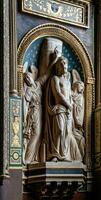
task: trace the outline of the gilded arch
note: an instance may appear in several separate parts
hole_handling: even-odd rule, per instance
[[[23,61],[23,57],[25,52],[29,45],[30,44],[35,40],[42,37],[49,36],[56,37],[63,40],[67,43],[73,48],[77,55],[80,61],[84,73],[85,91],[85,117],[86,121],[85,124],[86,142],[86,163],[88,167],[88,169],[91,169],[91,118],[94,107],[94,87],[95,83],[93,66],[89,55],[86,49],[83,44],[74,33],[73,33],[69,30],[63,26],[51,23],[46,23],[48,24],[44,24],[37,27],[28,32],[22,40],[18,48],[18,54],[17,58],[18,62],[18,65],[22,65]],[[19,81],[18,84],[19,86]]]

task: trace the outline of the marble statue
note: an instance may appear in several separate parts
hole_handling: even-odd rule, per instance
[[[77,160],[82,161],[82,157],[79,150],[78,145],[72,130],[73,119],[72,112],[72,108],[73,104],[72,100],[71,89],[70,74],[67,69],[68,69],[68,63],[67,59],[63,57],[59,57],[57,61],[54,65],[54,71],[47,84],[46,91],[46,117],[45,119],[46,123],[45,130],[45,134],[47,146],[47,160],[56,161],[70,161]]]
[[[23,75],[24,81],[24,121],[25,125],[24,136],[24,150],[23,159],[25,164],[29,164],[34,162],[57,161],[83,161],[85,152],[85,143],[83,126],[84,116],[84,84],[81,80],[79,75],[77,71],[73,69],[71,74],[68,70],[68,59],[62,56],[62,50],[63,42],[57,38],[45,37],[45,43],[43,43],[44,52],[42,48],[41,51],[42,55],[40,56],[39,69],[32,65],[30,66],[30,70],[25,71]]]
[[[72,70],[73,79],[72,90],[73,107],[73,132],[77,141],[80,151],[80,152],[82,156],[82,158],[84,157],[85,147],[85,140],[83,134],[84,131],[83,130],[84,113],[84,83],[82,82],[80,77],[77,71],[76,70]]]
[[[37,79],[38,72],[37,68],[35,66],[31,66],[30,68],[30,72],[25,72],[24,75],[24,82],[26,85],[24,93],[24,96],[26,104],[26,110],[25,114],[26,118],[25,131],[25,136],[27,143],[26,141],[25,147],[24,160],[25,164],[30,164],[28,163],[36,162],[40,161],[40,157],[39,150],[42,139],[41,133],[42,127],[42,100],[41,102],[42,96],[42,87],[48,78],[50,74],[52,65],[51,63],[45,74],[42,76],[38,78]],[[57,58],[57,52],[55,48],[53,55],[50,57],[52,58],[51,62],[54,63]]]

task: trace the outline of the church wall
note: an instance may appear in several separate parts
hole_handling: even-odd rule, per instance
[[[19,6],[17,2],[17,43],[18,46],[20,42],[26,33],[33,28],[46,23],[56,23],[64,26],[70,30],[75,34],[76,34],[81,41],[82,41],[86,48],[90,56],[93,63],[94,65],[94,12],[93,5],[91,5],[90,14],[90,26],[89,28],[85,28],[79,27],[73,25],[67,24],[61,22],[57,22],[53,20],[49,19],[45,19],[45,18],[27,14],[21,12],[20,6]],[[3,185],[0,186],[0,199],[3,200],[9,200],[13,199],[14,200],[18,200],[22,199],[22,173],[21,170],[17,170],[11,169],[10,172],[10,177],[9,179],[5,179]],[[90,196],[86,197],[88,196],[84,193],[76,193],[72,200],[90,200]],[[23,200],[30,200],[29,196],[25,194],[23,196],[24,197]],[[2,154],[2,153],[0,154],[1,156]],[[2,99],[1,100],[2,102]]]

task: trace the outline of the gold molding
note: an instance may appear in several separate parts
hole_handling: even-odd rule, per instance
[[[88,77],[87,80],[87,84],[95,84],[95,78]]]
[[[89,169],[91,169],[91,118],[93,110],[95,107],[95,82],[93,66],[89,55],[86,49],[83,44],[75,34],[68,29],[61,25],[59,25],[51,23],[46,23],[35,28],[28,32],[22,40],[18,48],[18,65],[22,65],[23,63],[23,57],[27,49],[31,43],[37,39],[42,37],[49,36],[56,37],[64,41],[70,45],[76,53],[81,63],[82,68],[84,73],[85,91],[85,115],[86,122],[85,125],[86,148],[86,162]]]
[[[17,56],[18,65],[22,65],[23,57],[24,54],[26,50],[32,42],[39,38],[46,36],[49,36],[56,37],[63,40],[67,43],[74,49],[80,60],[82,65],[84,69],[84,73],[86,76],[86,78],[94,78],[94,71],[92,63],[89,55],[86,49],[83,44],[75,34],[68,29],[61,25],[59,25],[51,23],[45,23],[47,24],[40,25],[35,28],[31,29],[32,30],[28,32],[22,40],[18,48],[18,58]]]

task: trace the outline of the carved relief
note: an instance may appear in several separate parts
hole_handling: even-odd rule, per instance
[[[14,121],[12,123],[13,136],[12,141],[11,147],[20,147],[20,140],[19,135],[20,125],[18,116],[14,116]]]
[[[46,26],[40,26],[38,30],[36,27],[34,34],[30,31],[25,38],[25,43],[24,43],[24,39],[21,43],[18,50],[18,64],[23,65],[24,89],[24,118],[25,128],[24,143],[25,147],[24,152],[24,160],[25,164],[36,162],[55,161],[83,161],[85,154],[85,138],[86,140],[86,161],[90,160],[91,152],[91,145],[90,147],[91,139],[91,132],[90,123],[93,104],[93,95],[94,77],[92,65],[89,57],[84,47],[81,42],[77,39],[75,39],[75,36],[64,28],[57,25],[46,24]],[[27,62],[23,63],[23,57],[25,50],[21,48],[23,43],[27,49],[30,42],[39,36],[41,32],[43,39],[43,44],[40,45],[40,56],[38,59],[38,67],[34,66],[31,62],[29,66]],[[63,37],[64,41],[70,44],[73,49],[78,53],[78,58],[82,64],[81,69],[79,74],[78,67],[70,71],[67,58],[63,56],[63,41],[59,38]],[[87,95],[89,90],[90,97]],[[90,165],[90,161],[89,162],[88,166]]]
[[[83,99],[84,84],[81,80],[77,71],[75,69],[71,75],[68,71],[68,60],[62,56],[62,49],[63,43],[61,40],[47,37],[44,41],[42,48],[41,60],[40,71],[40,75],[41,76],[37,77],[38,73],[38,69],[32,65],[27,68],[23,75],[24,79],[24,116],[25,128],[24,143],[25,147],[24,152],[24,160],[25,164],[42,161],[71,161],[75,160],[79,161],[83,161],[84,153],[84,148],[85,144],[83,134],[84,107],[84,97]],[[43,149],[44,147],[44,155],[42,155]],[[73,84],[71,80],[72,75]],[[43,97],[44,101],[41,101]],[[42,129],[43,126],[44,132]],[[44,48],[45,50],[43,54]],[[44,160],[41,159],[44,158]]]
[[[25,12],[30,13],[32,14],[41,16],[51,18],[58,21],[63,21],[63,22],[72,24],[84,27],[89,27],[89,10],[90,6],[89,2],[83,1],[78,0],[77,2],[70,0],[63,1],[59,0],[59,1],[50,0],[44,1],[46,0],[22,0],[22,11]]]
[[[68,71],[68,63],[67,59],[62,56],[58,58],[58,59],[54,65],[54,72],[50,78],[49,79],[46,86],[46,92],[45,97],[46,101],[45,103],[46,109],[45,128],[45,132],[47,151],[47,160],[58,161],[71,161],[76,160],[81,161],[83,160],[83,156],[80,151],[77,140],[77,137],[76,130],[73,124],[74,120],[74,115],[73,110],[74,102],[73,102],[71,86],[72,85],[71,81],[70,74]],[[78,137],[78,141],[79,139],[79,135]]]

